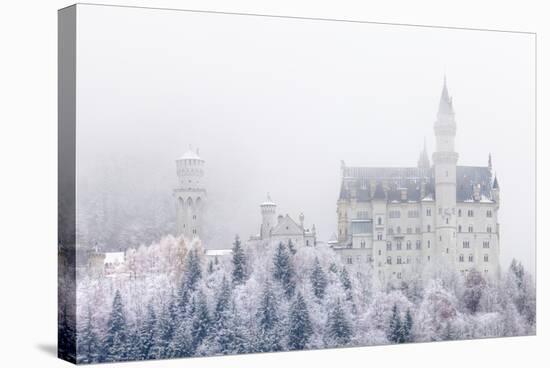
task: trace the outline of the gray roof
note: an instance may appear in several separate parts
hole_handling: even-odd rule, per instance
[[[406,201],[419,201],[428,196],[435,198],[433,167],[429,168],[407,167],[343,167],[343,175],[340,193],[340,200],[350,199],[354,193],[358,201],[370,201],[373,197],[382,198],[380,190],[384,189],[388,201],[401,201],[402,190],[406,189],[407,194]],[[457,166],[457,202],[465,201],[474,199],[474,187],[479,185],[480,195],[487,198],[491,198],[492,176],[489,167],[463,166]]]

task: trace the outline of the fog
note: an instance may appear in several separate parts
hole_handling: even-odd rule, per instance
[[[80,6],[78,15],[77,98],[78,191],[82,198],[79,211],[97,211],[86,205],[96,192],[115,193],[126,198],[112,211],[165,213],[155,220],[166,229],[172,228],[172,191],[176,183],[175,160],[191,146],[198,149],[206,163],[209,227],[213,233],[209,248],[229,247],[235,233],[246,239],[260,230],[259,204],[269,191],[280,212],[296,218],[303,211],[307,227],[315,223],[320,240],[327,240],[336,230],[336,205],[340,182],[340,161],[359,166],[415,166],[425,137],[430,155],[435,145],[433,126],[445,73],[455,107],[457,126],[456,149],[459,154],[459,165],[486,165],[490,152],[501,189],[501,264],[507,265],[514,256],[533,271],[535,262],[535,44],[533,35],[512,33],[337,22],[93,6]],[[124,226],[124,214],[116,222]]]

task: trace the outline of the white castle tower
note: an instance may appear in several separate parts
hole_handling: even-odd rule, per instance
[[[260,204],[262,218],[262,222],[260,232],[260,238],[264,240],[270,238],[270,234],[271,230],[276,224],[276,204],[272,200],[268,192],[266,201]]]
[[[176,164],[178,181],[174,193],[176,200],[177,211],[176,232],[179,235],[184,235],[187,239],[199,238],[203,238],[203,218],[206,201],[206,192],[203,181],[204,173],[204,160],[200,158],[198,150],[194,151],[190,149],[181,157],[176,160]]]
[[[455,151],[455,147],[456,125],[452,100],[449,96],[445,78],[439,106],[439,109],[434,126],[436,141],[436,150],[433,154],[435,189],[436,212],[435,223],[436,236],[435,243],[435,256],[441,256],[441,259],[451,262],[455,259],[456,251],[457,212],[456,189],[457,178],[456,176],[458,155]]]

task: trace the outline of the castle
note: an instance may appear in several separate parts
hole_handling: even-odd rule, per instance
[[[498,213],[500,201],[499,185],[492,169],[491,156],[486,166],[457,166],[459,157],[454,144],[457,128],[452,100],[444,82],[434,127],[436,145],[431,164],[425,143],[416,167],[352,167],[341,164],[341,186],[337,204],[337,237],[326,243],[341,256],[345,263],[353,267],[372,266],[381,281],[393,282],[419,275],[426,266],[436,266],[454,269],[463,273],[475,269],[489,276],[497,276],[499,272],[499,234]],[[177,205],[177,233],[190,239],[202,237],[206,191],[203,184],[204,162],[195,151],[189,151],[176,161],[178,184],[174,192]],[[268,195],[267,200],[260,204],[261,222],[259,234],[250,237],[249,244],[262,244],[268,246],[291,242],[296,246],[314,246],[318,243],[315,226],[309,229],[304,226],[304,215],[300,214],[299,223],[289,216],[277,215],[277,206]]]
[[[371,264],[380,279],[390,283],[416,274],[426,266],[435,265],[452,268],[464,273],[474,268],[488,276],[496,276],[499,271],[499,235],[498,212],[500,202],[498,181],[493,174],[490,155],[488,166],[457,166],[459,156],[454,145],[457,128],[452,100],[449,96],[445,80],[434,127],[436,142],[436,151],[432,154],[433,165],[431,165],[425,144],[416,167],[348,167],[342,161],[341,174],[341,187],[337,205],[338,236],[333,249],[342,255],[345,263],[352,265]]]

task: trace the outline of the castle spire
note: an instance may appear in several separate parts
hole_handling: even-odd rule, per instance
[[[447,83],[446,74],[444,77],[443,86],[441,94],[438,115],[454,115],[454,111],[452,102],[452,98],[449,95],[447,87]]]
[[[418,167],[421,168],[429,168],[430,166],[430,162],[429,157],[427,152],[426,139],[424,136],[424,142],[423,149],[420,154],[419,156],[418,163]]]

